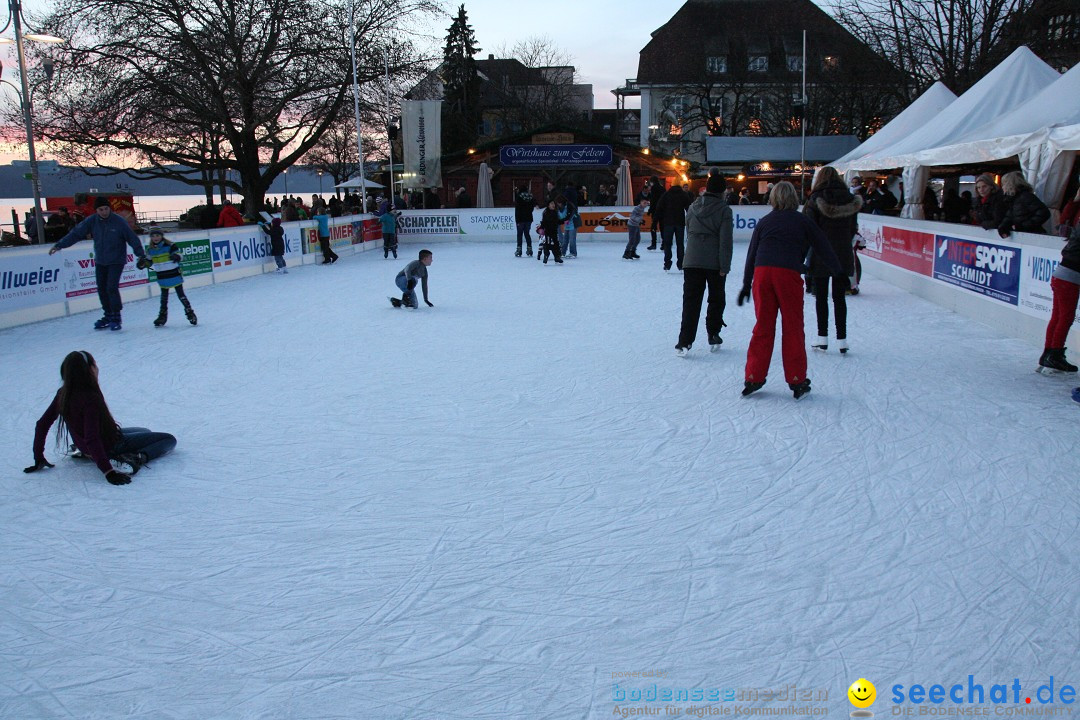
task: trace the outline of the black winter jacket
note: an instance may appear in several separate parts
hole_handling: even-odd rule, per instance
[[[843,276],[854,276],[854,256],[852,246],[852,239],[858,231],[858,214],[864,205],[861,196],[853,195],[841,182],[834,182],[814,192],[804,206],[803,211],[824,233],[841,266]],[[828,266],[816,253],[811,253],[810,274],[816,277],[830,276],[832,273]]]
[[[1006,233],[1013,231],[1036,233],[1046,233],[1044,226],[1050,217],[1050,211],[1046,206],[1032,191],[1025,188],[1020,190],[1014,197],[1005,196],[1005,209],[1004,216],[998,227],[999,232]]]
[[[1062,258],[1060,264],[1065,267],[1076,272],[1080,272],[1080,223],[1072,231],[1067,242],[1062,250]]]
[[[994,229],[1000,226],[1005,217],[1005,202],[1004,195],[1000,190],[994,189],[986,198],[976,197],[973,202],[973,209],[976,223],[985,229]]]
[[[685,214],[694,199],[679,186],[675,185],[666,192],[660,199],[657,208],[653,210],[653,214],[658,218],[662,227],[676,227],[685,226]]]
[[[525,189],[518,192],[515,198],[515,221],[519,223],[531,223],[533,218],[533,210],[536,206],[535,199],[533,195]]]

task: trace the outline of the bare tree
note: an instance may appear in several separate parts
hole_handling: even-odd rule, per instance
[[[500,46],[497,50],[498,57],[517,60],[527,69],[518,76],[509,76],[507,86],[500,89],[506,97],[500,112],[505,126],[525,132],[554,123],[572,123],[577,116],[578,101],[576,91],[578,77],[571,54],[560,48],[550,36],[536,36],[519,41],[510,47]]]
[[[853,3],[834,0],[831,10],[836,19],[872,48],[895,65],[907,81],[897,88],[905,101],[909,101],[939,79],[957,94],[965,91],[1018,46],[1013,30],[1032,6],[1033,0],[861,0]]]
[[[299,0],[61,0],[45,25],[72,41],[57,51],[55,76],[36,109],[39,134],[62,147],[61,158],[111,174],[125,174],[135,178],[170,177],[205,188],[210,176],[243,194],[248,211],[257,210],[275,177],[306,154],[350,105],[351,78],[346,11],[342,4]],[[432,0],[358,0],[356,20],[361,83],[382,77],[383,48],[375,42],[392,26],[399,32],[391,58],[391,73],[416,74],[419,54],[407,37],[412,18],[436,11]]]

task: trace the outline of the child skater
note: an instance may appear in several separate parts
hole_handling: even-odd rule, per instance
[[[379,219],[381,224],[384,243],[384,259],[388,258],[391,251],[395,260],[397,257],[397,239],[396,228],[398,215],[393,206],[388,204]]]
[[[628,221],[628,233],[629,237],[628,242],[624,251],[623,259],[628,260],[632,260],[641,258],[636,252],[641,236],[641,229],[644,222],[644,217],[649,205],[649,199],[645,196],[641,196],[637,204],[632,211]]]
[[[555,262],[559,264],[563,263],[560,244],[558,237],[559,233],[559,228],[563,221],[560,215],[557,205],[557,200],[553,198],[549,200],[541,218],[540,227],[543,233],[542,252],[544,265],[548,262],[549,254],[554,253]],[[541,253],[536,255],[540,259]]]
[[[403,294],[401,299],[389,298],[395,307],[417,308],[417,297],[415,291],[416,281],[421,280],[424,300],[428,307],[434,307],[428,297],[428,273],[427,268],[431,265],[433,258],[431,251],[424,249],[419,252],[418,259],[410,262],[404,269],[399,272],[395,279],[396,284]]]
[[[184,291],[181,267],[182,258],[172,243],[165,238],[162,230],[155,226],[150,228],[150,242],[147,248],[147,256],[150,265],[153,265],[161,291],[160,309],[159,314],[153,323],[155,327],[162,327],[167,323],[169,288],[174,289],[185,310],[186,317],[192,325],[197,325],[197,318]]]
[[[27,473],[54,467],[44,456],[46,435],[58,417],[60,421],[56,437],[57,447],[66,446],[68,436],[80,454],[93,460],[112,485],[127,485],[142,466],[172,450],[176,444],[175,436],[138,427],[120,427],[111,414],[98,383],[98,367],[92,355],[86,351],[73,351],[66,356],[60,368],[62,384],[46,411],[37,422],[33,446],[34,464],[23,471]],[[110,460],[130,466],[132,472],[126,473],[112,467]]]
[[[286,262],[284,258],[285,249],[284,234],[284,230],[281,226],[281,222],[280,218],[273,218],[269,224],[265,223],[260,223],[260,227],[269,238],[270,242],[271,254],[274,258],[276,265],[275,273],[288,274]]]

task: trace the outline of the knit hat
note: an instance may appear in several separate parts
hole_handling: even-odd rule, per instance
[[[148,232],[150,236],[157,235],[164,236],[164,232],[159,226],[154,225],[150,227]]]
[[[108,198],[103,196],[98,196],[94,202],[94,206],[95,210],[101,207],[111,207]]]
[[[706,186],[706,192],[719,194],[724,192],[726,187],[726,182],[722,174],[715,174],[717,175],[712,175],[708,178]]]

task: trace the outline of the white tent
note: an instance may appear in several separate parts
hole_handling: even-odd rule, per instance
[[[850,163],[847,169],[877,169],[902,167],[905,190],[904,217],[923,218],[922,200],[929,174],[927,167],[916,155],[923,151],[954,143],[978,128],[1016,108],[1059,78],[1059,74],[1027,48],[1021,46],[971,88],[908,137]]]
[[[874,169],[862,167],[859,163],[860,159],[882,151],[907,138],[922,128],[931,120],[958,98],[940,81],[935,83],[909,106],[873,135],[849,153],[829,164],[842,173],[849,170]]]
[[[362,186],[371,189],[383,189],[385,186],[366,179],[357,177],[335,185],[335,188],[358,188]]]
[[[921,151],[914,156],[921,165],[967,164],[997,160],[1018,156],[1024,176],[1034,185],[1036,194],[1052,207],[1058,204],[1064,191],[1076,151],[1080,148],[1080,63],[1018,107],[965,134],[954,143]]]

